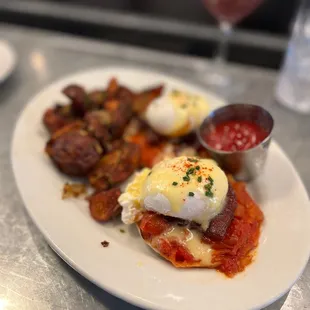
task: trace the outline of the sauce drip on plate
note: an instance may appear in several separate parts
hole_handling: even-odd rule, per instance
[[[224,122],[216,126],[213,131],[209,132],[204,138],[207,143],[213,148],[217,150],[228,151],[242,151],[247,150],[256,146],[264,140],[269,134],[262,128],[256,124],[249,121],[230,121]]]

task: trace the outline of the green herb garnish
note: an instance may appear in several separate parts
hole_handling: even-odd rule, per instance
[[[202,177],[200,175],[197,179],[197,180],[200,184],[202,181]]]
[[[177,186],[178,184],[178,182],[173,182],[172,184],[173,186]]]
[[[187,175],[183,177],[183,180],[186,181],[190,181],[190,179],[188,175]]]
[[[200,170],[200,166],[196,166],[195,168],[196,170]]]
[[[193,192],[189,192],[188,195],[189,196],[193,197],[194,195],[194,193]]]
[[[187,175],[192,174],[195,172],[195,168],[193,167],[190,168],[189,167],[186,173]]]
[[[211,190],[212,186],[211,184],[207,184],[203,186],[205,187],[204,188],[207,190]]]
[[[148,174],[148,176],[150,176],[152,172],[151,170]]]
[[[205,196],[212,198],[213,198],[213,194],[210,190],[205,192]]]
[[[125,230],[124,229],[120,229],[121,234],[122,233],[125,233]]]
[[[206,179],[210,182],[208,184],[204,185],[204,187],[206,190],[205,195],[211,198],[214,196],[213,192],[211,190],[213,186],[214,182],[213,178],[210,176]]]

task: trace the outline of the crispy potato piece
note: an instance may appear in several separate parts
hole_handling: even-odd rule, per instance
[[[59,170],[68,175],[73,176],[80,176],[82,177],[87,175],[99,161],[103,153],[103,151],[98,141],[93,137],[88,134],[85,130],[68,128],[69,125],[56,132],[48,142],[45,150]]]
[[[124,103],[120,103],[116,109],[115,111],[111,112],[111,117],[112,119],[111,124],[109,130],[113,139],[117,139],[121,138],[124,132],[126,127],[130,121],[132,117],[132,110],[130,105]]]
[[[67,86],[62,90],[62,91],[64,95],[65,95],[70,99],[73,101],[78,100],[80,100],[84,99],[84,96],[86,93],[84,88],[78,85],[72,84]]]
[[[55,132],[68,124],[74,120],[69,116],[67,116],[61,113],[61,109],[57,107],[53,108],[47,109],[43,116],[43,122],[45,126],[52,135]]]
[[[62,92],[65,95],[71,100],[71,104],[73,113],[78,117],[83,117],[87,110],[89,110],[91,105],[85,90],[82,86],[72,84],[64,88]]]
[[[99,141],[104,148],[107,148],[107,145],[112,141],[116,139],[120,139],[123,135],[124,131],[128,124],[132,116],[132,111],[129,105],[125,104],[118,100],[110,100],[105,103],[107,107],[105,110],[93,111],[87,113],[84,119],[87,125],[86,127],[88,131],[92,133]]]
[[[120,139],[119,140],[115,140],[110,142],[105,145],[107,152],[111,152],[115,150],[121,148],[124,143],[124,141]]]
[[[119,214],[121,210],[121,207],[118,202],[118,199],[121,193],[120,188],[114,188],[107,191],[102,191],[93,195],[88,198],[90,211],[91,215],[95,220],[100,221],[108,221]]]
[[[104,156],[96,166],[89,176],[89,181],[92,186],[98,191],[107,189],[119,183],[124,181],[138,168],[140,161],[140,149],[138,145],[131,143],[123,143],[120,147],[115,149],[111,152]]]
[[[120,86],[117,93],[116,98],[120,100],[120,101],[129,105],[132,107],[134,98],[134,95],[132,91],[127,88],[123,86]]]
[[[116,78],[112,78],[109,82],[107,89],[107,96],[108,98],[112,98],[116,95],[118,88],[119,90],[119,85]]]
[[[142,114],[146,109],[151,102],[160,96],[161,96],[163,89],[163,85],[161,85],[154,88],[146,90],[142,92],[135,95],[133,103],[133,111],[138,114]]]
[[[103,147],[106,148],[106,145],[112,140],[112,136],[109,130],[112,120],[111,114],[107,111],[103,110],[96,110],[98,111],[93,111],[89,112],[85,115],[84,119],[86,123],[86,127],[87,131],[94,135]]]
[[[126,128],[132,117],[132,110],[131,105],[126,102],[119,99],[111,99],[106,101],[104,106],[106,111],[110,114],[111,118],[111,121],[109,125],[109,130],[112,139],[117,139],[121,138]]]
[[[92,104],[92,108],[96,110],[96,109],[100,109],[102,108],[107,97],[107,92],[99,90],[92,90],[88,95],[88,97]]]
[[[131,103],[133,99],[134,95],[133,92],[126,87],[119,85],[119,84],[116,78],[112,78],[109,82],[106,93],[108,99],[118,99],[127,103]]]
[[[107,100],[104,104],[105,111],[106,110],[110,112],[114,112],[119,108],[120,102],[118,99],[111,99]]]
[[[85,127],[85,123],[79,120],[68,124],[65,126],[64,126],[52,134],[51,140],[54,140],[65,133],[76,130],[83,129]]]

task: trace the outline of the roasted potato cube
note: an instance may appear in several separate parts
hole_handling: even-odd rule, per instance
[[[107,89],[107,97],[109,98],[113,98],[116,94],[119,88],[118,82],[117,82],[116,78],[112,78],[109,82]]]
[[[98,221],[108,221],[112,218],[116,216],[120,213],[121,209],[120,205],[118,203],[118,199],[121,193],[119,188],[114,188],[107,191],[103,191],[96,193],[88,198],[89,204],[90,212],[93,218]]]
[[[45,126],[51,134],[52,134],[66,125],[72,121],[67,117],[66,117],[60,113],[59,109],[53,108],[47,109],[43,116],[43,122]]]
[[[132,106],[133,104],[134,95],[132,91],[131,92],[128,88],[121,86],[120,86],[117,93],[116,98],[120,100],[120,101],[129,105]]]
[[[62,92],[71,100],[71,104],[73,113],[78,117],[83,117],[87,110],[91,109],[91,103],[88,97],[84,88],[78,85],[70,85],[65,88],[64,88]]]
[[[161,85],[155,88],[149,89],[135,95],[133,102],[133,111],[138,114],[142,114],[147,108],[150,103],[154,100],[160,96],[163,90],[163,85]]]
[[[46,151],[60,171],[71,176],[80,176],[82,177],[87,175],[99,161],[103,153],[103,150],[98,141],[83,129],[67,129],[69,125],[56,132],[48,142],[46,146]]]
[[[94,109],[94,110],[103,108],[104,103],[107,97],[107,93],[105,91],[97,90],[93,90],[95,91],[91,91],[88,95],[89,100],[90,100],[92,105],[92,109]]]
[[[112,140],[112,136],[109,130],[112,120],[112,118],[109,112],[102,110],[98,110],[96,111],[92,111],[87,113],[84,118],[86,125],[86,127],[87,131],[94,135],[103,147],[106,148],[106,145]]]
[[[92,186],[97,190],[105,190],[119,183],[124,181],[139,167],[140,159],[140,149],[138,145],[131,143],[125,143],[120,147],[115,149],[111,152],[102,157],[100,161],[96,166],[89,176],[89,181]]]

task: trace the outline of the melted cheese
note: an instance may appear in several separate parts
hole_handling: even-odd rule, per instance
[[[199,264],[200,267],[214,267],[217,265],[212,262],[212,255],[213,251],[210,245],[201,242],[201,233],[195,230],[191,230],[185,227],[180,227],[176,225],[172,229],[165,233],[159,236],[154,237],[152,241],[152,246],[156,246],[158,238],[165,238],[168,240],[175,240],[177,241],[188,249],[189,253],[193,255],[195,259],[200,261]]]

